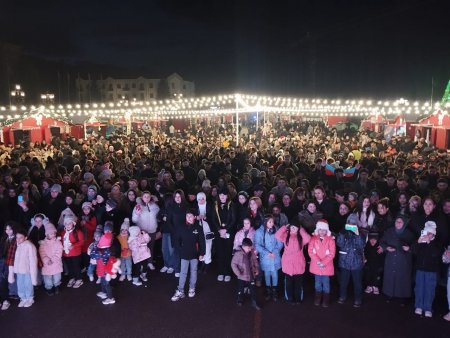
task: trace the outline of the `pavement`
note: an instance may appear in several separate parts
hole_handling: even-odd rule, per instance
[[[134,286],[129,281],[117,282],[113,292],[117,303],[104,306],[96,295],[100,287],[85,280],[85,284],[79,289],[70,289],[63,287],[59,295],[47,296],[41,288],[37,289],[34,306],[27,308],[17,308],[18,301],[14,301],[8,311],[0,311],[0,337],[143,337],[147,336],[158,337],[366,337],[450,337],[450,323],[443,320],[441,316],[446,313],[445,288],[438,287],[435,305],[435,314],[433,318],[425,318],[415,315],[412,301],[404,307],[396,302],[387,303],[383,296],[365,295],[363,306],[358,309],[353,308],[351,299],[344,305],[337,304],[336,283],[332,282],[333,290],[331,307],[325,308],[313,306],[313,285],[311,276],[307,277],[304,302],[298,305],[292,305],[281,299],[276,303],[263,301],[263,288],[258,289],[262,310],[258,312],[252,308],[248,299],[241,308],[236,305],[236,279],[228,283],[217,282],[214,271],[210,271],[205,275],[199,274],[196,297],[192,298],[187,297],[177,302],[170,301],[178,282],[174,275],[164,274],[156,270],[149,273],[149,281],[140,287]]]

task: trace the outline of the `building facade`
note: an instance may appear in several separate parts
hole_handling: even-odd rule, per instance
[[[112,102],[116,102],[122,100],[152,101],[152,100],[182,97],[195,97],[195,82],[185,81],[178,73],[174,73],[163,79],[151,79],[140,77],[133,79],[118,79],[110,77],[99,80],[94,80],[78,78],[76,81],[76,86],[78,97],[81,102],[105,101]]]

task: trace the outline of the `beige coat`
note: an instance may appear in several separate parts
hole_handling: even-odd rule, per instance
[[[30,241],[26,240],[25,241],[17,245],[17,249],[15,254],[14,267],[14,273],[19,274],[30,274],[32,283],[35,287],[37,284],[38,266],[37,251],[35,247]]]

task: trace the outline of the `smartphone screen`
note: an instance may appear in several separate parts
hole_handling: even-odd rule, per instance
[[[21,195],[18,196],[18,200],[19,204],[21,202],[23,202],[23,196]]]

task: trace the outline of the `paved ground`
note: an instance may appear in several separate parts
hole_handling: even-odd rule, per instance
[[[308,283],[306,289],[306,298],[302,304],[294,306],[281,300],[276,303],[265,303],[262,311],[258,313],[251,308],[248,301],[241,309],[235,305],[235,280],[229,283],[216,283],[213,271],[199,277],[197,297],[190,299],[184,299],[175,303],[170,301],[176,285],[176,278],[172,275],[162,274],[156,271],[151,273],[147,286],[135,287],[129,282],[124,282],[114,289],[117,304],[105,306],[94,296],[99,287],[88,282],[79,289],[64,289],[59,296],[48,297],[41,289],[37,292],[35,304],[30,308],[18,308],[15,301],[9,310],[0,312],[0,337],[142,337],[146,336],[159,337],[354,337],[450,337],[450,323],[444,321],[441,317],[445,310],[444,288],[439,289],[439,300],[436,305],[436,317],[431,319],[419,318],[413,314],[412,304],[402,308],[398,303],[386,303],[382,296],[365,296],[363,308],[354,309],[351,302],[341,306],[334,301],[330,308],[326,309],[314,307],[312,303],[312,283]]]

